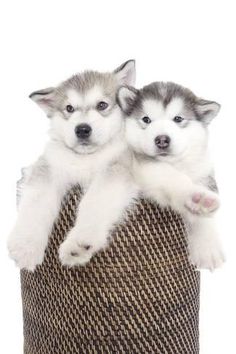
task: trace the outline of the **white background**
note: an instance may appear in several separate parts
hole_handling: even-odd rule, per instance
[[[15,183],[20,175],[20,168],[32,162],[41,152],[45,141],[48,124],[47,119],[34,103],[27,98],[31,91],[56,84],[76,72],[89,68],[101,70],[111,70],[127,59],[133,58],[137,59],[137,87],[155,80],[172,80],[191,88],[195,93],[207,99],[215,100],[223,104],[220,114],[212,124],[210,137],[218,182],[221,191],[222,207],[219,216],[219,227],[227,256],[227,264],[221,269],[213,273],[203,272],[202,276],[200,325],[201,339],[201,354],[236,354],[235,336],[236,304],[235,279],[236,254],[235,225],[235,159],[236,147],[235,86],[236,72],[235,37],[236,31],[234,1],[186,0],[122,1],[94,1],[6,0],[1,2],[0,17],[1,52],[0,79],[1,94],[0,109],[1,198],[0,225],[1,229],[0,248],[0,317],[1,353],[8,354],[22,353],[22,340],[21,303],[19,283],[19,272],[8,258],[6,248],[6,238],[16,216],[15,201]]]

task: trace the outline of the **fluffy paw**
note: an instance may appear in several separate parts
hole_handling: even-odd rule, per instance
[[[212,213],[218,209],[220,204],[219,201],[217,194],[209,191],[204,191],[202,192],[197,192],[193,193],[185,203],[185,207],[192,213],[195,214],[204,215],[208,215]]]
[[[189,245],[189,250],[190,262],[198,269],[207,269],[212,271],[217,268],[221,266],[225,261],[225,257],[220,244],[219,244],[218,240],[209,240],[202,238],[201,240],[197,239]]]
[[[88,244],[84,244],[79,242],[79,240],[72,238],[67,238],[61,245],[59,249],[59,257],[61,261],[62,264],[70,267],[84,265],[90,260],[94,252],[92,246]]]
[[[40,243],[40,235],[36,238],[31,235],[27,234],[19,234],[16,229],[10,236],[8,243],[8,249],[10,258],[12,258],[20,269],[26,269],[30,271],[34,271],[37,265],[39,265],[43,262],[44,254],[44,249]]]

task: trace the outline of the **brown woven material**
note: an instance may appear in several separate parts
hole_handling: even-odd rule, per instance
[[[141,200],[133,210],[128,212],[128,219],[115,230],[112,243],[106,250],[94,256],[90,263],[84,267],[69,269],[62,267],[58,259],[58,248],[73,224],[76,210],[80,197],[80,188],[74,188],[65,199],[58,219],[54,226],[44,262],[33,274],[22,270],[21,274],[24,326],[24,354],[35,354],[115,353],[122,354],[150,353],[165,354],[192,354],[199,353],[198,323],[199,307],[199,272],[195,271],[188,261],[186,246],[186,232],[181,218],[170,210],[163,210],[148,202]]]

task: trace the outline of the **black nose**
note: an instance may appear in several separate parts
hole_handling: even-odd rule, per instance
[[[89,137],[91,135],[92,129],[88,124],[81,124],[75,127],[75,133],[77,137],[81,139],[85,139]]]
[[[160,149],[165,149],[169,147],[170,143],[171,140],[169,136],[165,135],[160,135],[155,138],[155,142],[156,146]]]

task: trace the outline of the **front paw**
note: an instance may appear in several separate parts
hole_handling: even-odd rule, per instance
[[[212,271],[221,266],[222,266],[225,261],[225,257],[220,244],[219,244],[218,240],[212,240],[206,239],[202,238],[204,239],[195,239],[194,242],[190,243],[189,248],[189,252],[190,262],[198,269],[207,269],[211,271]]]
[[[59,257],[62,264],[63,265],[71,267],[84,265],[89,262],[94,252],[92,245],[83,243],[78,240],[74,238],[70,238],[68,237],[61,245],[59,249]]]
[[[185,203],[185,206],[191,213],[201,215],[208,215],[212,213],[218,209],[220,205],[219,199],[216,193],[209,191],[205,190],[207,191],[198,191],[190,195]]]
[[[41,242],[42,238],[39,234],[36,239],[35,233],[29,234],[28,231],[22,234],[21,231],[14,230],[10,236],[7,244],[10,258],[12,258],[20,269],[25,269],[30,271],[34,271],[37,265],[39,265],[43,262],[44,254],[44,248]]]

